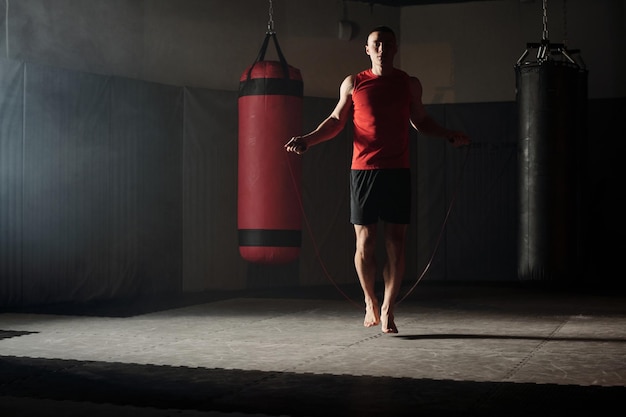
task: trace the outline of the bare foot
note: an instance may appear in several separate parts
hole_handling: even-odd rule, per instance
[[[372,327],[378,325],[380,322],[380,316],[378,310],[378,306],[376,302],[371,304],[366,304],[364,323],[364,327]]]
[[[395,324],[393,314],[382,312],[381,317],[381,328],[383,333],[398,333],[398,330]]]

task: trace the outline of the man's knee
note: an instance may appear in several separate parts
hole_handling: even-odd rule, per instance
[[[376,245],[376,225],[355,225],[355,233],[357,250],[364,252],[370,252],[374,250]]]

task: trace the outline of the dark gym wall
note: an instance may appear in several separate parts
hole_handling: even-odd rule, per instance
[[[302,70],[305,96],[335,98],[342,78],[370,64],[364,50],[365,31],[376,25],[385,24],[395,29],[401,41],[397,64],[423,81],[425,103],[498,102],[515,100],[515,77],[512,68],[528,42],[539,42],[543,29],[542,1],[505,0],[448,2],[399,8],[373,5],[361,1],[339,0],[273,0],[275,29],[288,62]],[[59,0],[1,0],[0,5],[0,55],[5,58],[92,73],[120,76],[165,84],[233,91],[237,89],[240,74],[255,58],[264,36],[269,18],[267,0],[115,0],[108,1]],[[566,42],[569,48],[580,48],[589,69],[589,98],[626,97],[626,55],[622,53],[626,43],[626,0],[552,0],[547,3],[547,27],[551,42]],[[338,39],[339,19],[352,21],[354,28],[351,40]]]
[[[79,299],[171,291],[179,291],[181,263],[179,253],[182,245],[181,222],[172,220],[181,218],[180,200],[183,96],[180,88],[27,64],[17,65],[13,62],[2,60],[2,85],[7,87],[8,95],[2,90],[2,205],[2,252],[9,251],[9,259],[3,255],[2,280],[12,283],[5,300],[18,299],[22,303],[45,302],[61,299]]]

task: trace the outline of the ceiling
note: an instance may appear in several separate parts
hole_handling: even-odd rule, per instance
[[[400,7],[409,6],[424,5],[428,5],[450,3],[461,3],[473,1],[478,1],[476,0],[350,0],[352,1],[356,1],[364,3],[368,3],[372,5],[376,4],[385,6]]]

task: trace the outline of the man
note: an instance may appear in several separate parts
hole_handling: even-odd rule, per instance
[[[419,80],[394,67],[394,58],[398,49],[395,33],[388,26],[375,27],[369,34],[365,50],[371,61],[371,68],[345,78],[340,87],[338,103],[331,114],[312,132],[291,138],[285,145],[286,151],[302,154],[310,147],[333,138],[341,132],[351,115],[354,127],[353,150],[351,169],[351,222],[354,226],[356,241],[354,263],[364,295],[365,305],[364,327],[371,327],[380,324],[384,333],[398,333],[394,318],[394,308],[405,270],[405,237],[410,218],[411,191],[410,186],[409,125],[424,134],[447,139],[454,146],[468,145],[470,141],[465,134],[442,127],[426,113],[422,100],[422,87]],[[379,302],[375,294],[376,262],[375,256],[376,238],[379,219],[384,225],[383,230],[387,259],[383,269],[384,289],[384,298],[379,310]]]

